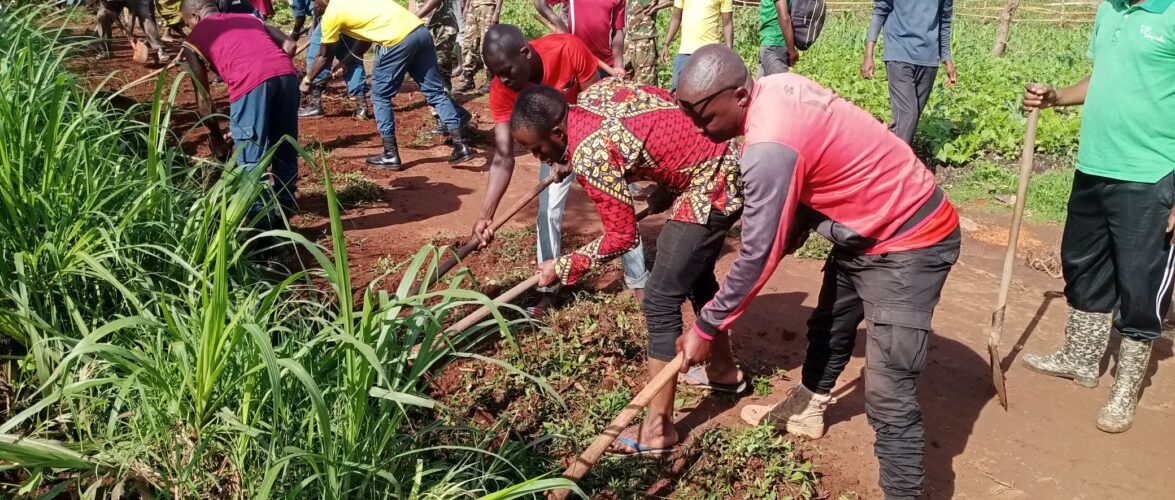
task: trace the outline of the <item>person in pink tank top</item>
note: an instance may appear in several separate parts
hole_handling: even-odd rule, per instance
[[[808,348],[800,384],[779,405],[744,407],[741,418],[754,425],[766,421],[785,431],[818,439],[825,433],[823,412],[834,401],[830,393],[852,354],[859,324],[866,322],[867,340],[864,385],[866,415],[876,432],[875,451],[880,463],[880,485],[887,500],[918,498],[923,492],[924,429],[914,383],[927,363],[932,316],[948,274],[960,253],[958,214],[911,148],[872,115],[811,80],[793,73],[776,74],[754,81],[739,55],[723,45],[710,44],[695,52],[683,69],[676,95],[679,107],[712,141],[727,141],[742,135],[745,140],[740,166],[745,196],[740,253],[715,297],[699,313],[691,331],[679,336],[676,349],[686,358],[681,371],[708,359],[712,340],[731,327],[769,278],[783,257],[815,231],[834,243],[816,308],[808,323]]]
[[[209,87],[208,70],[217,73],[228,87],[229,125],[238,150],[237,163],[247,171],[253,171],[270,148],[277,148],[271,163],[271,184],[282,209],[293,210],[298,166],[296,148],[281,141],[285,136],[297,141],[298,131],[299,81],[291,59],[297,45],[288,35],[249,14],[219,13],[215,0],[184,0],[181,8],[184,21],[192,31],[183,44],[183,60],[197,84],[197,112],[208,128],[210,145],[215,156],[222,161],[228,157],[229,149],[216,120],[208,118],[214,111]],[[260,212],[266,204],[260,199],[254,207],[254,212]]]

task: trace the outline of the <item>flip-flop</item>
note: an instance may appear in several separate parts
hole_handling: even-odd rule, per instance
[[[628,453],[609,451],[607,453],[612,456],[626,457],[629,456],[664,456],[673,453],[673,447],[659,448],[643,447],[633,439],[623,436],[619,436],[615,439],[636,451]]]
[[[736,384],[730,384],[710,382],[706,371],[707,365],[695,365],[683,376],[692,380],[697,383],[686,383],[690,386],[699,388],[708,389],[714,392],[737,394],[744,392],[747,388],[747,382],[745,374],[743,372],[743,380]]]

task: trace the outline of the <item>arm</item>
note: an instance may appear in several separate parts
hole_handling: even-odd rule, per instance
[[[554,12],[545,0],[533,0],[533,3],[537,12],[542,18],[547,20],[551,25],[555,27],[557,33],[567,33],[568,29],[563,20],[557,15]]]
[[[952,59],[951,50],[951,30],[953,15],[953,0],[943,0],[939,32],[940,48],[940,58],[943,62],[947,73],[946,87],[951,87],[955,85],[957,81],[957,72]]]
[[[328,65],[333,60],[336,43],[321,43],[318,54],[313,63],[307,70],[300,87],[301,92],[306,94],[310,89],[312,80],[314,75],[319,75]]]
[[[864,79],[872,79],[874,72],[874,51],[877,40],[887,19],[889,14],[892,10],[892,4],[890,0],[875,0],[872,18],[867,34],[864,56],[860,72]]]
[[[494,236],[491,228],[496,210],[510,182],[515,164],[513,139],[510,133],[509,122],[500,122],[495,125],[494,131],[495,143],[494,156],[491,161],[486,193],[478,217],[475,221],[473,232],[474,236],[482,241],[482,246],[492,241]]]
[[[274,42],[288,55],[292,58],[297,50],[297,44],[294,39],[287,34],[276,28],[267,24],[265,25],[267,33]]]
[[[611,42],[611,46],[614,62],[613,67],[614,69],[613,74],[622,78],[626,76],[624,55],[625,45],[625,32],[626,0],[620,0],[616,5],[613,15],[612,26],[613,30]]]
[[[197,112],[198,120],[202,121],[208,130],[210,147],[215,157],[221,161],[227,160],[228,148],[218,122],[212,115],[213,113],[212,98],[209,92],[209,82],[206,63],[191,49],[185,46],[183,50],[183,59],[185,67],[193,78],[196,88]]]
[[[494,9],[492,17],[492,24],[498,24],[500,16],[501,8],[502,8],[503,0],[497,0],[494,6]],[[469,0],[467,0],[468,4]]]
[[[788,65],[793,66],[798,62],[799,54],[795,46],[794,39],[794,28],[789,9],[787,0],[775,0],[774,4],[781,30],[786,43],[786,47],[788,55]]]
[[[1090,77],[1088,76],[1072,86],[1056,89],[1046,84],[1032,83],[1027,84],[1023,100],[1025,110],[1030,111],[1037,108],[1043,109],[1053,107],[1077,105],[1084,104],[1087,93]]]
[[[650,6],[647,11],[648,15],[654,15],[658,12],[665,9],[673,6],[673,0],[664,0],[662,3],[656,4]]]
[[[423,0],[425,1],[417,6],[417,10],[412,13],[421,19],[425,19],[437,9],[440,5],[441,0]]]
[[[733,12],[727,12],[721,14],[723,25],[723,32],[725,43],[729,48],[733,49],[734,34],[733,17]]]
[[[661,54],[661,63],[664,64],[668,61],[668,56],[670,49],[670,44],[675,38],[679,30],[682,17],[682,8],[677,6],[675,2],[668,29],[668,32],[662,47]]]
[[[604,234],[593,241],[571,253],[558,258],[554,264],[555,274],[560,282],[566,285],[574,284],[596,264],[617,257],[640,245],[640,236],[637,228],[634,204],[623,176],[622,168],[615,165],[583,166],[581,162],[576,162],[575,170],[587,195],[592,200],[604,228]],[[606,186],[603,178],[588,179],[582,175],[592,172],[610,172],[613,181]],[[623,200],[606,193],[605,189],[623,195]],[[601,163],[588,161],[587,163]]]
[[[787,235],[796,209],[798,191],[802,175],[800,171],[798,154],[788,147],[773,143],[760,143],[748,146],[739,164],[743,174],[745,203],[742,218],[742,242],[738,257],[714,299],[699,312],[694,328],[696,335],[707,339],[728,328],[738,317],[753,298],[776,267],[782,257]]]

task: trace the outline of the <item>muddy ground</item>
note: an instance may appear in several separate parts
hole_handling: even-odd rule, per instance
[[[1066,312],[1061,280],[1022,264],[1016,269],[1002,351],[1011,409],[1004,411],[996,401],[987,360],[986,330],[997,291],[1008,219],[961,208],[967,220],[962,257],[950,276],[935,316],[930,362],[918,385],[927,428],[926,498],[1170,498],[1175,486],[1175,369],[1170,334],[1157,342],[1133,430],[1117,436],[1097,431],[1093,422],[1112,385],[1113,360],[1103,363],[1101,384],[1096,390],[1037,375],[1019,365],[1021,349],[1036,353],[1056,348],[1062,339]],[[489,164],[485,154],[458,168],[447,166],[448,147],[417,135],[431,124],[422,98],[409,82],[396,99],[400,143],[407,169],[399,173],[367,168],[362,159],[380,151],[374,121],[357,121],[348,116],[350,106],[337,87],[328,93],[326,118],[301,121],[301,144],[321,144],[333,173],[358,172],[379,186],[377,200],[349,209],[344,216],[351,261],[358,282],[380,274],[386,263],[402,260],[430,241],[453,242],[467,234],[480,204]],[[798,380],[805,347],[805,321],[815,304],[822,269],[820,262],[789,259],[782,265],[735,328],[734,351],[743,360],[785,370],[788,376],[772,379],[772,397],[747,396],[733,404],[705,400],[685,418],[691,432],[711,426],[742,426],[738,416],[741,405],[780,399]],[[830,497],[881,498],[872,448],[873,435],[863,412],[862,369],[865,342],[860,342],[833,395],[839,400],[828,412],[829,434],[816,443],[823,492]],[[151,70],[130,62],[128,47],[116,44],[115,60],[78,59],[78,67],[95,82],[114,71],[108,90]],[[576,187],[568,205],[568,245],[583,241],[599,229],[598,219],[585,195]],[[306,195],[301,201],[305,212],[293,220],[307,235],[324,236],[326,211],[321,195]],[[1027,225],[1023,239],[1037,257],[1055,255],[1060,232],[1058,227]],[[537,181],[537,161],[521,154],[503,208],[514,202]],[[193,122],[190,87],[181,96],[173,129],[187,133]],[[464,103],[477,116],[477,126],[487,138],[490,118],[483,95]],[[202,129],[185,137],[184,146],[192,153],[207,154]],[[657,215],[641,225],[644,237],[653,242],[664,218]],[[718,266],[720,277],[730,268],[737,242],[732,240]],[[320,175],[303,167],[303,187],[320,183]],[[152,89],[144,85],[125,93],[134,99],[146,99]],[[596,286],[620,290],[614,271]],[[531,208],[512,225],[519,228],[535,216]]]

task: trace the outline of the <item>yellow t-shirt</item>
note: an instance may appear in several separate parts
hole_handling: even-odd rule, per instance
[[[691,54],[701,46],[713,43],[724,43],[721,14],[733,12],[732,0],[674,0],[673,6],[682,10],[682,15],[680,28],[681,34],[681,41],[678,54]]]
[[[370,42],[388,47],[394,46],[424,22],[394,0],[331,0],[320,21],[322,30],[321,43],[336,43],[341,33],[361,41]]]

